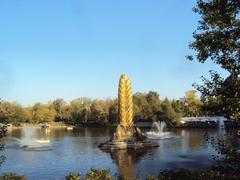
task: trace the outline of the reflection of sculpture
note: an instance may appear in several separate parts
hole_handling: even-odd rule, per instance
[[[113,159],[117,166],[119,171],[119,173],[123,178],[130,179],[136,178],[135,161],[134,157],[132,153],[128,153],[127,150],[121,150],[113,152],[110,154],[112,159]]]
[[[110,152],[111,157],[116,164],[118,168],[119,172],[119,175],[124,179],[137,179],[137,173],[135,167],[136,164],[138,164],[138,161],[146,155],[149,151],[149,150],[147,151],[146,149],[134,150],[128,150],[124,149],[126,150],[121,150]]]
[[[107,142],[99,145],[100,148],[104,150],[125,149],[132,148],[134,149],[148,147],[155,147],[159,145],[155,143],[152,143],[146,140],[146,136],[142,133],[140,129],[135,126],[133,122],[133,111],[132,92],[131,83],[129,79],[127,79],[126,75],[123,74],[120,79],[119,82],[118,102],[119,108],[119,117],[120,123],[117,128],[116,131],[110,141]]]

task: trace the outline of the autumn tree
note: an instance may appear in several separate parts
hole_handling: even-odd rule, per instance
[[[70,104],[70,109],[69,109],[71,113],[72,119],[72,123],[76,124],[84,122],[88,120],[88,116],[90,109],[91,104],[91,100],[87,98],[81,97],[83,98],[78,98],[71,101]]]
[[[0,107],[1,111],[0,118],[1,121],[7,123],[13,123],[15,125],[19,125],[21,123],[28,121],[28,117],[27,113],[23,107],[19,104],[15,102],[12,103],[8,102],[1,102]]]
[[[185,93],[185,97],[183,99],[184,107],[184,111],[183,111],[185,116],[197,116],[201,115],[201,111],[202,103],[201,101],[196,94],[196,91],[194,90],[190,90]]]
[[[56,122],[60,122],[65,121],[69,118],[68,114],[67,110],[68,112],[68,105],[63,99],[59,98],[50,103],[50,107],[51,105],[54,109],[56,113],[55,120]]]
[[[92,104],[91,103],[90,112],[90,118],[93,122],[94,121],[99,124],[104,124],[108,123],[109,119],[109,109],[113,103],[113,100],[108,99],[106,100],[94,100]]]
[[[32,111],[32,122],[35,123],[50,122],[54,121],[56,113],[55,110],[47,105],[39,103],[36,103],[32,108],[31,113]]]

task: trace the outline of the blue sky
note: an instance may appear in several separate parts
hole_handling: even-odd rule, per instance
[[[0,97],[5,100],[18,102],[26,106],[39,101],[44,103],[59,97],[69,101],[75,98],[84,96],[92,98],[111,98],[117,96],[118,79],[123,71],[133,81],[133,92],[146,92],[150,90],[158,91],[160,97],[179,98],[184,96],[184,92],[192,88],[192,83],[199,82],[201,74],[207,76],[209,70],[214,69],[226,75],[219,67],[209,62],[204,64],[195,61],[191,62],[187,61],[184,56],[194,53],[188,49],[188,44],[192,40],[192,33],[197,27],[198,15],[193,13],[192,9],[195,4],[194,0],[183,1],[175,0],[170,1],[156,0],[66,0],[43,0],[39,1],[27,0],[0,0],[0,9]]]

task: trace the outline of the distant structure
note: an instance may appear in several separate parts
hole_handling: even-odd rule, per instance
[[[133,109],[132,92],[132,88],[130,80],[127,78],[125,74],[122,74],[119,83],[118,97],[119,115],[120,124],[118,125],[116,130],[111,139],[108,141],[99,145],[99,147],[103,150],[127,149],[134,149],[150,147],[157,147],[160,146],[156,143],[152,143],[147,140],[146,135],[142,133],[140,129],[135,126],[133,120]]]
[[[215,116],[211,117],[205,116],[207,117],[185,117],[181,119],[179,127],[186,128],[218,128],[218,127],[223,125],[225,120],[225,118],[220,116]]]

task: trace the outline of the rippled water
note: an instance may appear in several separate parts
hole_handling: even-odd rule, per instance
[[[111,129],[85,128],[74,131],[69,131],[63,128],[52,128],[50,132],[46,134],[39,128],[33,128],[31,131],[33,139],[44,140],[50,141],[47,147],[41,146],[34,148],[22,147],[19,142],[24,139],[23,129],[14,129],[9,132],[5,142],[6,145],[3,153],[6,157],[6,159],[0,168],[0,172],[14,172],[25,175],[29,179],[63,179],[70,172],[78,172],[84,175],[91,168],[107,168],[111,170],[112,174],[121,174],[126,177],[145,177],[148,175],[157,175],[161,169],[187,168],[190,169],[204,169],[210,167],[213,163],[211,155],[215,154],[214,149],[204,140],[204,134],[207,133],[213,136],[219,136],[219,131],[215,130],[201,130],[197,129],[187,130],[177,130],[173,132],[175,136],[166,139],[154,140],[160,144],[159,148],[150,149],[138,151],[129,151],[121,150],[111,154],[103,152],[97,147],[98,144],[109,140],[111,133]]]

